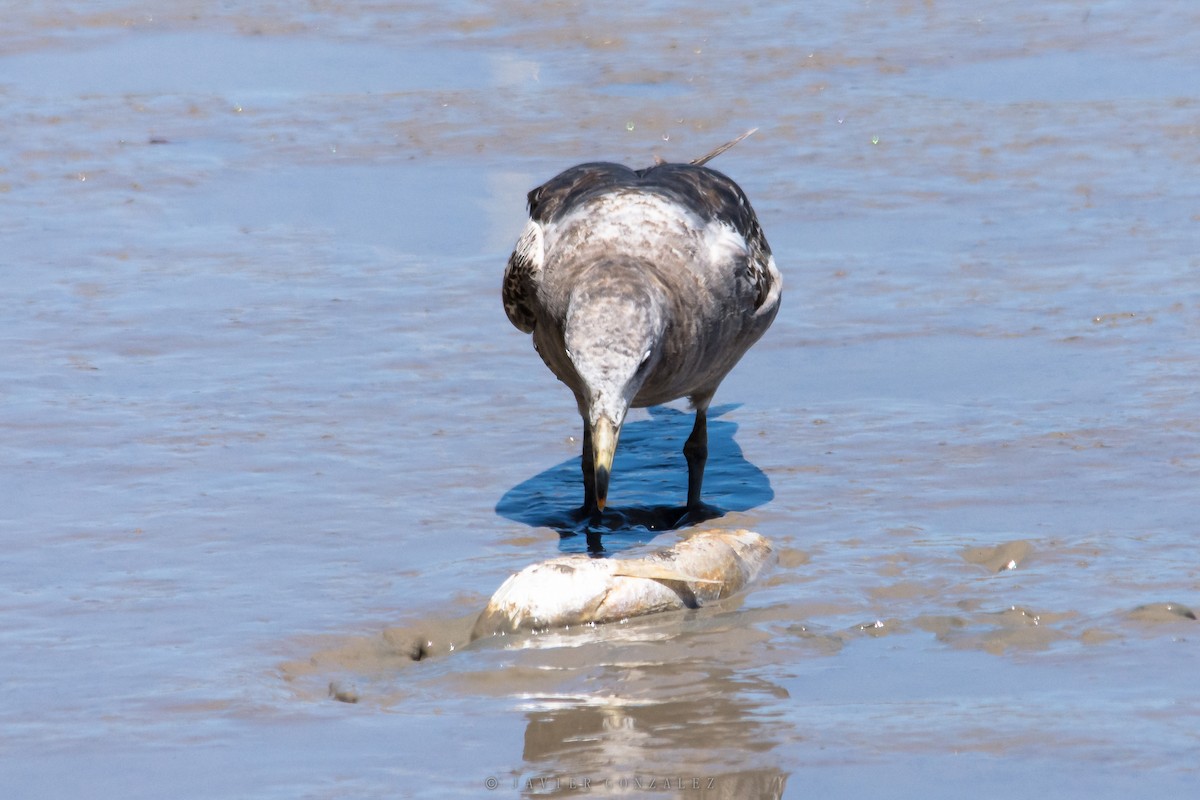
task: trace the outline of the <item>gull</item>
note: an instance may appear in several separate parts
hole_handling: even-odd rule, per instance
[[[628,408],[657,405],[687,397],[695,411],[695,424],[683,448],[688,470],[687,509],[700,510],[703,475],[707,457],[707,409],[721,381],[771,324],[780,306],[782,279],[750,202],[735,181],[704,165],[754,130],[687,164],[661,162],[637,171],[616,163],[592,162],[569,168],[528,194],[529,219],[506,266],[501,293],[506,315],[515,328],[532,335],[534,347],[549,369],[572,390],[583,422],[582,465],[584,489],[583,515],[595,515],[605,509],[615,449]]]

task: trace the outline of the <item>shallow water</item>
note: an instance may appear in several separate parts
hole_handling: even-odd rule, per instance
[[[0,42],[0,253],[8,311],[0,325],[0,541],[1,783],[12,797],[447,797],[532,795],[1001,797],[1038,791],[1061,797],[1179,796],[1197,783],[1200,705],[1195,676],[1200,567],[1194,546],[1200,465],[1200,257],[1200,95],[1192,80],[1200,27],[1192,2],[989,5],[950,2],[694,8],[658,1],[627,9],[494,3],[152,4],[62,2],[10,10]],[[578,499],[578,421],[572,400],[503,316],[498,283],[531,187],[578,160],[688,160],[755,125],[761,130],[716,162],[748,191],[786,277],[779,319],[718,392],[707,500],[727,514],[699,525],[752,527],[776,542],[780,564],[745,596],[705,609],[603,629],[459,647],[473,615],[509,572],[586,544],[560,521]],[[609,553],[675,540],[649,523],[684,500],[681,446],[691,421],[683,406],[632,415],[613,476]],[[417,640],[435,656],[412,661]]]

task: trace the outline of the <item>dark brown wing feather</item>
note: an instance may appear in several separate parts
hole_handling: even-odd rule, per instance
[[[573,207],[593,196],[613,189],[637,183],[638,173],[619,164],[599,162],[578,165],[566,170],[528,194],[528,206],[530,218],[536,222],[549,222],[558,218]]]
[[[502,300],[507,317],[514,326],[525,333],[532,333],[536,323],[536,317],[533,306],[536,293],[536,285],[534,279],[536,267],[519,242],[517,247],[512,253],[506,267],[502,289]]]

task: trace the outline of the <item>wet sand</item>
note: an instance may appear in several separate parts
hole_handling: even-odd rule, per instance
[[[1008,796],[1036,791],[1058,797],[1182,796],[1197,783],[1200,701],[1194,677],[1200,573],[1194,547],[1200,466],[1200,190],[1200,95],[1193,80],[1200,16],[1193,4],[1116,2],[1012,8],[941,2],[694,9],[662,1],[627,10],[497,3],[157,4],[68,2],[11,11],[0,39],[0,262],[7,276],[0,362],[0,657],[6,700],[0,711],[0,782],[12,797],[478,797],[583,793],[677,797]],[[575,404],[504,317],[498,283],[531,187],[579,160],[688,160],[755,125],[761,130],[713,163],[748,191],[786,278],[779,319],[717,393],[706,499],[727,513],[697,526],[757,529],[780,550],[779,563],[742,597],[621,626],[457,647],[493,590],[522,566],[588,547],[568,513],[580,496]],[[688,414],[683,406],[635,412],[618,454],[600,543],[608,554],[673,543],[669,511],[683,502]]]

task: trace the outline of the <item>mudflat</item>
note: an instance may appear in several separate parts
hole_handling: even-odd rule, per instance
[[[0,782],[9,797],[446,797],[621,792],[683,797],[828,796],[1012,797],[1016,785],[1056,797],[1184,796],[1196,786],[1197,488],[1200,484],[1199,99],[1200,11],[1193,2],[995,5],[961,2],[723,4],[311,3],[64,2],[11,7],[0,35],[0,250],[6,312],[0,319],[0,653],[6,688],[0,715]],[[689,413],[680,405],[635,412],[625,424],[606,516],[581,526],[576,408],[503,317],[498,281],[524,219],[524,192],[580,161],[688,161],[753,126],[758,132],[713,162],[752,197],[787,287],[776,323],[722,384],[710,412],[705,497],[716,517],[682,518]],[[742,594],[710,607],[565,634],[481,640],[442,658],[418,641],[465,642],[475,615],[510,573],[568,553],[635,558],[690,532],[719,528],[757,530],[773,542],[780,562]]]

